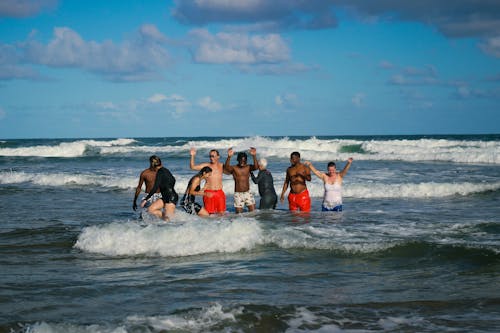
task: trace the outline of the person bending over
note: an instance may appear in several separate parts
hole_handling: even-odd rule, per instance
[[[212,170],[209,166],[205,166],[194,176],[190,180],[187,187],[186,191],[181,201],[181,205],[184,210],[189,214],[196,214],[200,216],[207,216],[209,215],[208,211],[195,201],[195,196],[198,195],[198,196],[213,195],[210,192],[206,193],[204,189],[201,188],[201,183],[204,179],[205,183],[207,179],[211,176]]]
[[[162,197],[161,199],[156,201],[149,206],[148,212],[164,220],[169,220],[174,214],[176,205],[178,200],[178,196],[174,188],[176,180],[168,169],[160,165],[161,166],[157,166],[157,173],[154,186],[149,193],[143,200],[140,207],[143,207],[149,198],[159,189],[161,193]]]

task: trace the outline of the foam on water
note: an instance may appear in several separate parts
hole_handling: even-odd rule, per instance
[[[407,183],[385,184],[381,182],[371,183],[364,182],[363,184],[348,182],[343,188],[343,197],[362,198],[422,198],[443,197],[457,195],[465,196],[473,194],[500,190],[500,182],[485,182],[475,183],[471,182],[449,183],[426,182],[420,183]],[[29,183],[40,186],[97,186],[105,188],[131,189],[137,187],[137,175],[124,176],[120,175],[106,175],[63,173],[29,173],[21,171],[0,171],[0,184],[8,184]],[[316,180],[307,184],[311,198],[323,198],[324,187],[321,181]],[[180,197],[185,192],[190,176],[176,176],[176,183],[175,188]],[[222,183],[226,195],[234,195],[234,183],[232,179],[225,178]],[[275,189],[277,194],[281,194],[282,178],[279,174],[275,179]],[[257,185],[251,184],[251,192],[258,196]]]
[[[116,139],[114,140],[103,141],[93,140],[80,140],[72,142],[62,142],[56,145],[48,146],[50,145],[43,145],[27,147],[11,148],[0,148],[0,156],[38,157],[68,157],[66,158],[83,156],[88,149],[97,149],[105,147],[118,146],[123,146],[130,145],[136,141],[133,139]]]
[[[75,247],[83,251],[114,256],[144,255],[153,256],[157,255],[170,257],[195,255],[204,253],[223,252],[231,253],[253,248],[263,242],[262,230],[259,224],[254,218],[237,217],[233,220],[227,220],[211,218],[207,219],[197,218],[193,221],[191,216],[178,211],[174,220],[179,221],[192,219],[189,223],[180,224],[174,223],[155,224],[142,226],[132,222],[120,223],[114,223],[84,228],[77,240]]]
[[[205,154],[212,148],[218,149],[221,155],[225,157],[227,149],[231,147],[236,151],[246,151],[251,147],[257,147],[258,157],[279,158],[288,158],[293,150],[301,152],[303,159],[315,161],[346,160],[349,156],[357,160],[390,160],[413,161],[446,161],[462,163],[500,164],[500,141],[429,139],[356,140],[352,139],[319,139],[313,136],[307,139],[258,137],[228,138],[216,140],[193,140],[182,143],[177,141],[172,145],[168,144],[151,146],[139,144],[133,139],[121,139],[104,141],[90,140],[80,140],[72,142],[65,142],[50,146],[39,146],[12,148],[0,148],[0,156],[76,157],[83,156],[88,149],[103,155],[109,154],[158,153],[167,153],[185,154],[188,158],[190,147],[196,147],[200,154]]]
[[[440,246],[455,246],[475,250],[486,250],[496,254],[500,253],[500,242],[496,239],[485,240],[478,228],[479,222],[463,224],[459,228],[456,224],[428,223],[405,223],[401,225],[391,221],[386,224],[365,224],[321,223],[313,223],[294,225],[287,225],[267,230],[264,236],[265,244],[272,244],[284,249],[304,249],[333,251],[348,254],[365,254],[381,252],[400,246],[418,242]],[[471,234],[470,238],[463,238],[464,230]]]
[[[2,171],[0,174],[0,184],[8,184],[29,183],[41,186],[87,186],[92,185],[107,188],[112,188],[129,189],[137,185],[137,177],[122,177],[102,175],[88,174],[62,173],[30,173],[14,171]]]

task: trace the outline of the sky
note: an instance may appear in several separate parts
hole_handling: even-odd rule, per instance
[[[106,0],[0,0],[0,139],[36,138],[120,138],[137,137],[387,135],[450,134],[500,134],[500,0],[429,0],[411,1],[389,0],[368,1],[362,0],[174,0]]]

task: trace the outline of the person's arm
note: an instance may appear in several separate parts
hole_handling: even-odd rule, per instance
[[[256,148],[252,147],[250,149],[250,154],[252,155],[253,159],[253,165],[250,165],[250,170],[258,170],[259,168],[258,159],[257,161],[256,152]]]
[[[133,209],[134,211],[137,210],[137,205],[136,201],[139,195],[142,190],[142,186],[144,182],[144,178],[143,176],[144,170],[140,175],[138,184],[136,188],[134,197],[133,202]]]
[[[312,177],[311,179],[311,173],[309,168],[305,166],[304,167],[304,172],[303,176],[305,180],[310,181],[311,181]]]
[[[257,177],[252,173],[254,172],[250,172],[250,175],[252,180],[255,184],[259,184],[258,183],[260,176],[260,171]]]
[[[303,163],[318,177],[323,180],[325,175],[326,174],[322,173],[315,168],[310,161],[307,161]]]
[[[348,171],[349,170],[352,163],[353,159],[351,156],[350,158],[348,158],[347,162],[343,170],[339,173],[341,177],[344,177],[345,175]]]
[[[199,177],[195,177],[192,182],[190,187],[189,192],[190,195],[194,195],[203,196],[204,194],[204,189],[200,189],[199,191],[196,191],[196,189],[200,183],[200,179]]]
[[[229,148],[228,151],[228,155],[224,165],[224,171],[225,171],[229,174],[231,174],[233,172],[233,168],[230,164],[231,157],[233,156],[234,152],[232,148]]]
[[[290,179],[289,178],[289,174],[287,169],[286,177],[283,186],[280,198],[281,203],[282,202],[284,202],[284,196],[288,188],[288,184]]]
[[[200,170],[205,166],[208,164],[206,163],[204,163],[196,165],[195,162],[196,150],[194,147],[190,149],[190,169],[193,170],[199,171]]]

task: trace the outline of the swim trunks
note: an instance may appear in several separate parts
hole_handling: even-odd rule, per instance
[[[189,203],[181,204],[182,207],[188,214],[197,215],[202,208],[201,205],[195,202],[187,202]]]
[[[296,194],[290,192],[288,196],[289,206],[289,210],[294,211],[299,210],[305,212],[309,212],[311,208],[311,202],[308,190],[306,189],[300,193]]]
[[[150,198],[146,200],[146,204],[144,205],[143,209],[148,208],[153,202],[157,201],[157,200],[162,198],[161,193],[154,193]],[[145,195],[141,200],[141,201],[145,199],[147,195]]]
[[[244,192],[235,192],[234,195],[234,207],[237,208],[243,208],[246,204],[246,206],[250,206],[255,205],[255,200],[253,194],[248,191]]]
[[[207,195],[203,196],[203,200],[205,209],[211,214],[218,213],[224,213],[226,210],[226,198],[225,193],[221,190],[206,190],[203,192],[208,193],[212,193],[212,196],[209,198]]]
[[[338,205],[334,207],[331,208],[324,205],[322,205],[322,211],[339,212],[343,211],[342,210],[342,205]]]

